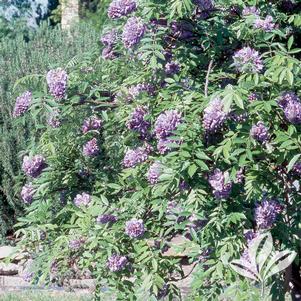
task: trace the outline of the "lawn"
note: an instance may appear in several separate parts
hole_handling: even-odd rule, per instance
[[[30,291],[26,292],[15,292],[3,293],[5,294],[0,293],[0,300],[3,301],[53,301],[57,301],[59,297],[59,301],[92,301],[92,297],[87,294],[88,295],[80,295],[75,293],[53,292],[43,292]]]

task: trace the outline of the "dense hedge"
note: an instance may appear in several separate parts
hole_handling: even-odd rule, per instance
[[[40,80],[50,68],[64,64],[75,64],[87,50],[98,49],[98,39],[99,33],[94,30],[93,27],[86,25],[81,25],[75,32],[77,39],[71,39],[68,33],[61,32],[59,28],[49,28],[45,23],[36,30],[27,32],[25,37],[21,31],[14,39],[5,38],[1,41],[0,50],[0,99],[1,103],[0,112],[1,129],[0,150],[1,154],[0,163],[1,196],[0,211],[1,220],[0,227],[1,231],[0,240],[12,226],[15,221],[16,215],[20,213],[23,207],[19,197],[20,185],[22,185],[23,177],[20,173],[20,165],[18,161],[18,153],[25,148],[29,144],[39,140],[39,135],[44,128],[37,128],[35,122],[28,117],[23,123],[19,124],[14,123],[12,117],[12,110],[16,98],[20,92],[27,88],[42,90],[45,84]]]
[[[187,239],[189,263],[194,265],[192,291],[188,300],[262,300],[255,284],[241,277],[230,268],[229,262],[244,253],[244,262],[251,263],[246,252],[260,233],[272,232],[276,250],[293,250],[299,255],[285,273],[277,273],[266,283],[273,300],[283,300],[286,291],[300,290],[299,262],[300,248],[300,197],[298,181],[300,174],[300,132],[301,116],[300,87],[300,4],[290,1],[227,1],[189,0],[155,1],[113,0],[108,9],[110,21],[102,36],[103,49],[102,56],[92,50],[78,66],[62,65],[50,71],[43,80],[48,84],[48,92],[32,88],[18,99],[15,106],[16,124],[32,117],[43,128],[48,123],[38,142],[22,152],[20,159],[27,181],[21,192],[22,198],[28,205],[27,216],[20,220],[22,246],[30,250],[35,258],[31,276],[33,280],[51,282],[73,277],[94,276],[97,280],[96,300],[100,300],[101,285],[109,287],[118,300],[173,300],[179,296],[177,281],[183,279],[183,260],[163,255],[172,240],[181,236]]]

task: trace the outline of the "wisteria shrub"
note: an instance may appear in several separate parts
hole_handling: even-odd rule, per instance
[[[100,293],[103,287],[110,289],[117,300],[172,300],[180,298],[179,284],[184,277],[183,265],[192,265],[193,282],[188,300],[220,300],[236,282],[240,290],[234,290],[229,300],[250,300],[254,286],[236,274],[229,266],[229,262],[243,254],[251,239],[265,231],[271,231],[277,250],[293,249],[299,255],[285,273],[276,274],[267,285],[271,287],[272,300],[281,300],[286,292],[300,291],[299,261],[300,247],[300,137],[301,109],[300,46],[301,5],[295,1],[205,1],[175,0],[169,1],[113,0],[108,11],[108,25],[100,35],[103,51],[93,55],[81,66],[59,66],[45,74],[46,91],[33,91],[30,105],[17,99],[15,111],[16,120],[31,113],[43,126],[54,111],[59,124],[44,131],[38,144],[20,154],[26,162],[24,170],[28,179],[20,193],[28,207],[26,216],[19,221],[21,245],[31,251],[35,259],[33,279],[48,283],[61,282],[71,277],[94,277],[97,282],[95,299],[101,300]],[[171,240],[184,237],[189,251],[184,257],[168,253]]]

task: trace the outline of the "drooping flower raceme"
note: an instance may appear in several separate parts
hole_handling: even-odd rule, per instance
[[[170,144],[173,143],[178,143],[181,141],[169,138],[177,128],[182,122],[182,114],[179,112],[175,110],[169,110],[171,111],[166,111],[160,114],[157,119],[155,123],[155,131],[156,137],[158,140],[157,148],[160,153],[163,154],[170,150]]]
[[[115,215],[109,214],[102,214],[104,215],[99,215],[96,220],[97,223],[102,224],[114,223],[117,222],[117,217]]]
[[[59,128],[61,124],[61,122],[60,117],[59,119],[60,114],[58,110],[54,110],[49,116],[47,120],[48,125],[49,125],[53,128]]]
[[[253,125],[250,131],[250,136],[257,141],[263,143],[268,141],[270,136],[267,128],[262,121],[260,121],[256,123],[258,124]]]
[[[149,95],[153,95],[155,90],[154,86],[148,83],[139,83],[139,84],[131,86],[128,89],[128,98],[130,101],[138,97],[141,93],[145,92],[149,94]]]
[[[126,266],[128,262],[127,258],[125,256],[121,256],[116,254],[113,254],[113,255],[109,257],[107,261],[107,265],[108,269],[112,272],[117,272],[123,270]]]
[[[171,110],[163,112],[159,115],[155,123],[155,130],[156,138],[158,139],[162,139],[166,138],[170,136],[174,130],[176,130],[179,124],[181,124],[182,120],[182,114],[176,110]]]
[[[73,201],[76,206],[79,207],[83,206],[87,207],[91,202],[92,198],[90,197],[92,196],[84,192],[81,194],[77,194]]]
[[[243,17],[244,16],[248,16],[251,15],[258,16],[260,14],[260,10],[254,6],[249,6],[251,7],[245,7],[242,12]]]
[[[173,75],[179,73],[181,69],[180,64],[174,61],[170,61],[172,62],[168,62],[165,66],[165,73],[168,75]]]
[[[133,17],[129,18],[124,26],[122,36],[122,40],[125,48],[130,48],[138,44],[144,35],[146,28],[145,24],[144,24],[140,18],[136,17]]]
[[[26,175],[31,177],[36,178],[41,174],[43,170],[46,166],[45,158],[41,155],[36,155],[32,157],[26,156],[24,156],[22,166],[22,168]]]
[[[229,196],[231,192],[232,186],[232,184],[229,179],[229,173],[227,172],[223,172],[219,169],[216,169],[210,174],[209,179],[209,183],[213,190],[213,192],[214,196],[218,199],[227,199]]]
[[[265,31],[266,32],[272,31],[275,27],[275,24],[272,16],[266,16],[266,18],[264,19],[256,18],[256,20],[254,22],[254,28],[259,29],[261,29]]]
[[[139,147],[135,149],[129,149],[126,153],[123,162],[124,166],[128,168],[133,167],[147,160],[149,152],[150,151],[149,148],[141,147]]]
[[[228,115],[224,110],[224,106],[221,99],[219,98],[214,98],[208,105],[204,110],[203,123],[202,123],[204,128],[207,133],[214,133],[221,129],[224,123],[227,119]]]
[[[151,122],[147,121],[146,116],[148,115],[148,111],[144,108],[140,106],[136,107],[132,113],[131,112],[130,118],[127,123],[127,127],[131,130],[132,130],[140,134],[140,136],[142,139],[146,138],[147,134],[150,127],[150,123]]]
[[[132,238],[139,238],[144,235],[145,231],[143,220],[139,219],[140,220],[134,219],[131,220],[126,222],[125,229],[125,233]]]
[[[86,241],[82,238],[78,239],[74,239],[69,241],[69,248],[74,251],[75,251],[81,248],[81,247],[84,243]]]
[[[94,138],[89,141],[83,146],[83,154],[88,157],[93,157],[98,155],[99,153],[99,149],[98,145],[97,140],[98,139]]]
[[[61,68],[56,68],[58,69],[51,70],[48,72],[46,78],[49,90],[52,96],[59,100],[64,98],[66,94],[67,85],[68,77],[66,71]]]
[[[21,116],[26,112],[28,111],[30,104],[32,100],[32,96],[31,92],[27,91],[26,91],[16,99],[16,100],[13,112],[13,117],[17,117]]]
[[[25,184],[22,188],[21,193],[21,197],[24,203],[27,204],[31,204],[33,200],[33,197],[35,192],[32,184],[31,183],[29,184]]]
[[[262,71],[264,66],[259,54],[259,52],[249,47],[245,47],[235,53],[233,57],[234,62],[233,65],[237,70],[237,71],[247,73],[258,73]]]
[[[101,120],[97,117],[96,116],[92,116],[92,117],[85,119],[82,126],[82,132],[85,133],[86,133],[93,130],[97,130],[101,128],[102,126],[102,120]]]
[[[109,6],[108,11],[108,16],[113,19],[117,19],[127,15],[133,12],[137,9],[137,2],[134,0],[113,0]]]
[[[101,38],[102,39],[100,39],[103,44],[108,47],[111,47],[116,43],[117,39],[117,31],[116,29],[112,29],[112,30],[104,34]]]
[[[282,109],[287,120],[292,123],[295,124],[300,124],[301,122],[301,105],[300,98],[293,92],[287,91],[282,93],[280,97],[278,99],[278,104]]]
[[[272,227],[278,216],[282,211],[282,206],[277,201],[268,199],[265,198],[261,203],[257,204],[254,215],[256,224],[259,229],[267,229]]]
[[[154,162],[150,167],[147,173],[148,182],[151,184],[156,184],[158,182],[159,178],[163,171],[163,168],[160,162]]]

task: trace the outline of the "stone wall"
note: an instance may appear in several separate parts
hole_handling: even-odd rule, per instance
[[[62,14],[61,25],[63,30],[69,29],[74,23],[78,22],[79,18],[79,0],[62,0],[61,6],[62,8]]]

